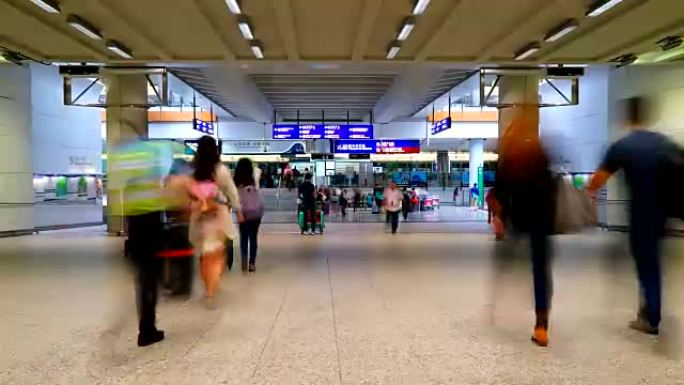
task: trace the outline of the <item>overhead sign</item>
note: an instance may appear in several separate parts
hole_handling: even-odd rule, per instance
[[[269,154],[298,153],[305,153],[305,143],[301,141],[269,140],[222,140],[222,148],[223,154]]]
[[[451,117],[447,117],[443,119],[438,121],[433,122],[430,127],[432,135],[439,133],[448,129],[451,128],[452,122],[452,121]]]
[[[400,139],[394,140],[391,139],[387,140],[342,140],[335,143],[335,153],[356,154],[405,154],[420,153],[420,141],[412,139]]]
[[[200,120],[201,119],[194,119],[193,124],[193,129],[209,135],[214,135],[215,132],[213,122]]]
[[[274,124],[272,130],[272,138],[280,140],[313,139],[373,139],[373,124],[278,124]]]

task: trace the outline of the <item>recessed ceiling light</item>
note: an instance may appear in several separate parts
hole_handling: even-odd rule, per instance
[[[534,42],[529,44],[521,49],[515,53],[514,59],[517,60],[523,60],[529,57],[535,53],[540,49],[540,47],[539,43]]]
[[[241,10],[240,5],[238,0],[225,0],[226,3],[231,13],[232,12],[234,14],[241,14]]]
[[[252,40],[250,43],[250,47],[252,52],[257,59],[263,59],[264,57],[263,48],[261,44],[258,40]]]
[[[414,15],[419,15],[423,13],[426,9],[429,4],[430,0],[416,0],[415,3],[412,13]]]
[[[400,30],[397,37],[397,40],[401,41],[405,41],[408,37],[415,26],[415,18],[411,17],[407,17],[404,21]]]
[[[130,59],[132,58],[132,54],[130,50],[121,44],[113,40],[108,40],[106,44],[106,45],[109,50],[126,59]]]
[[[69,15],[67,18],[67,23],[71,25],[75,29],[87,36],[93,39],[97,40],[101,40],[102,36],[99,30],[78,16],[76,15]]]
[[[544,42],[552,42],[557,40],[561,38],[571,32],[577,28],[579,24],[576,19],[570,19],[561,24],[546,34],[544,38]]]
[[[615,6],[622,2],[624,0],[598,0],[591,5],[585,15],[591,17],[596,17],[604,13]]]
[[[667,51],[678,47],[682,44],[682,37],[680,36],[668,36],[656,42],[657,45],[660,46],[663,51]]]
[[[254,39],[254,35],[248,18],[244,16],[241,16],[238,20],[238,26],[244,38],[248,40],[252,40]]]
[[[402,44],[398,41],[393,41],[390,45],[388,49],[388,52],[386,58],[391,60],[395,58],[399,51]]]
[[[616,63],[618,64],[618,68],[627,65],[634,63],[637,59],[638,57],[632,53],[630,53],[622,55],[610,60],[610,62]]]
[[[31,0],[31,2],[45,11],[49,13],[61,13],[61,10],[58,3],[56,1],[52,0]]]

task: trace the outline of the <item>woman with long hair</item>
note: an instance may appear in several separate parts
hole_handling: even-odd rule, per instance
[[[205,285],[205,296],[209,307],[213,306],[213,300],[219,285],[225,263],[224,259],[226,239],[234,239],[235,235],[234,227],[230,216],[229,207],[236,211],[239,221],[242,217],[241,207],[237,191],[229,170],[220,161],[220,155],[215,139],[209,136],[204,136],[199,139],[196,153],[193,162],[193,180],[190,190],[193,200],[190,223],[190,239],[196,251],[201,255],[200,272]]]
[[[240,246],[242,271],[255,272],[255,262],[257,251],[257,237],[264,209],[263,202],[260,197],[257,188],[257,182],[255,179],[255,170],[250,159],[246,158],[241,158],[238,162],[235,169],[234,182],[238,189],[240,199],[243,210],[243,220],[239,223],[240,237]],[[249,263],[247,268],[247,257],[249,254]]]

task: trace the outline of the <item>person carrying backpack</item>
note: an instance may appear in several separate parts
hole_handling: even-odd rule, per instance
[[[234,182],[238,189],[242,213],[244,220],[239,223],[240,239],[240,246],[242,266],[242,271],[256,272],[255,263],[258,243],[257,238],[258,232],[264,212],[264,204],[256,186],[253,164],[249,158],[241,158],[238,162],[235,171]],[[247,257],[249,254],[249,262],[247,268]]]

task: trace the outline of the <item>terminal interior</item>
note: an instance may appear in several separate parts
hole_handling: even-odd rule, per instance
[[[497,182],[501,141],[519,106],[531,108],[553,172],[566,176],[577,190],[586,188],[611,144],[626,135],[618,109],[621,100],[641,95],[651,100],[651,130],[684,145],[684,8],[678,0],[33,0],[0,0],[0,304],[0,383],[243,384],[292,384],[629,383],[670,384],[684,381],[682,321],[682,223],[672,220],[663,243],[663,320],[659,337],[642,335],[626,327],[639,305],[639,287],[629,249],[629,195],[624,176],[613,177],[597,194],[597,226],[578,234],[552,236],[554,289],[549,346],[543,349],[529,342],[534,309],[528,247],[521,246],[506,269],[499,266],[486,196]],[[237,266],[223,275],[215,309],[202,305],[202,283],[195,267],[192,295],[181,300],[160,291],[156,323],[167,333],[164,342],[143,348],[134,346],[137,327],[134,276],[124,257],[126,226],[121,214],[112,214],[112,157],[118,146],[139,140],[173,145],[175,158],[191,162],[201,137],[212,136],[219,145],[221,163],[233,171],[241,158],[249,158],[258,170],[258,186],[264,205],[256,273],[244,275]],[[313,237],[299,235],[298,188],[308,173],[326,195],[325,235]],[[392,181],[416,199],[396,235],[388,233],[376,196]],[[342,196],[360,198],[342,215]]]

